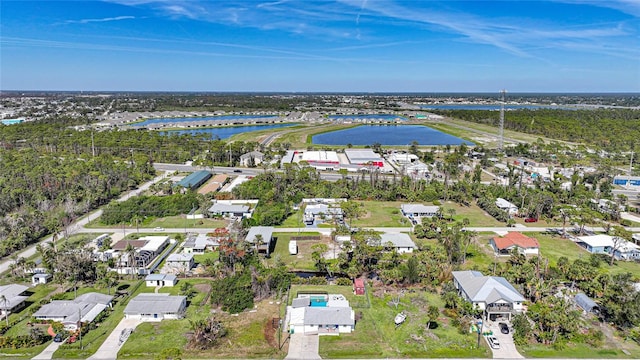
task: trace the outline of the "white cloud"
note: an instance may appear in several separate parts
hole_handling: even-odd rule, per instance
[[[79,24],[83,24],[101,22],[108,22],[126,20],[131,20],[137,18],[134,16],[118,16],[116,17],[110,17],[94,19],[69,20],[64,23],[72,24],[76,23]]]

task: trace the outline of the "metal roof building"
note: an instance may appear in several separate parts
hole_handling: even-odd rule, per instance
[[[356,164],[360,165],[370,163],[377,166],[382,166],[383,160],[381,156],[373,151],[369,149],[345,149],[345,154],[351,164]]]
[[[585,294],[583,293],[579,293],[575,296],[574,300],[578,306],[586,312],[598,312],[599,308],[597,304],[590,298]]]
[[[261,235],[263,244],[258,247],[258,250],[266,252],[267,255],[269,255],[271,246],[273,232],[274,228],[267,226],[255,226],[250,228],[245,239],[245,241],[255,245],[257,235]]]
[[[179,186],[190,189],[195,189],[199,187],[207,181],[212,175],[209,171],[204,170],[200,170],[192,173],[187,176],[177,183],[176,182],[176,186]]]

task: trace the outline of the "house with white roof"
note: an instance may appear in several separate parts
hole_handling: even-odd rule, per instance
[[[417,249],[416,245],[408,234],[404,233],[384,233],[380,235],[380,244],[385,247],[390,245],[399,253],[410,253]]]
[[[599,233],[598,235],[587,236],[583,236],[576,238],[578,239],[577,244],[584,248],[591,253],[600,253],[612,255],[616,260],[633,260],[640,259],[640,246],[621,238]]]
[[[190,236],[183,244],[182,247],[184,253],[192,253],[201,254],[206,252],[206,250],[211,250],[215,249],[220,246],[219,238],[215,237],[211,237],[206,234],[198,234]]]
[[[54,300],[44,305],[37,311],[32,316],[39,320],[54,321],[61,322],[64,326],[65,330],[74,331],[78,328],[79,323],[90,323],[103,311],[112,305],[111,302],[114,296],[92,292],[78,296],[75,300]]]
[[[293,300],[292,305],[287,307],[288,328],[290,333],[296,333],[326,335],[337,335],[341,333],[350,333],[354,331],[355,325],[355,314],[345,297],[339,294],[301,294],[299,297]]]
[[[489,319],[494,320],[500,317],[505,317],[510,320],[512,315],[523,311],[522,303],[526,300],[504,277],[484,276],[481,272],[475,271],[453,271],[454,285],[461,297],[470,302],[478,309],[484,311],[485,319]]]
[[[421,204],[413,203],[408,204],[401,204],[401,211],[403,215],[409,218],[430,217],[436,216],[440,210],[440,206],[429,206]]]
[[[176,275],[170,274],[150,274],[145,277],[146,286],[151,287],[171,287],[175,286],[178,281]]]
[[[518,213],[518,207],[512,203],[502,198],[497,198],[495,202],[495,205],[500,209],[507,212],[510,215],[514,215]]]
[[[129,301],[124,311],[125,318],[130,319],[138,319],[144,321],[160,321],[166,319],[180,319],[184,317],[187,304],[185,296],[176,296],[165,293],[142,293]]]
[[[179,271],[189,271],[194,267],[195,263],[193,254],[189,253],[173,253],[168,256],[166,260],[166,266],[172,269]]]

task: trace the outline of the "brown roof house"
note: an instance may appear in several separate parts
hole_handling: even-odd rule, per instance
[[[529,237],[518,232],[510,232],[501,237],[495,237],[490,240],[490,244],[499,255],[509,255],[514,248],[520,253],[526,255],[539,255],[539,244],[537,239]]]

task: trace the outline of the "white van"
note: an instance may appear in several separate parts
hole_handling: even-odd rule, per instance
[[[500,345],[498,339],[494,336],[489,336],[487,339],[487,340],[489,344],[492,349],[500,349]]]

